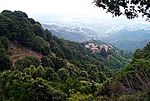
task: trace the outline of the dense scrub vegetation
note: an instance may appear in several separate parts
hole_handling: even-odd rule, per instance
[[[97,97],[100,97],[100,99],[107,99],[126,101],[132,101],[130,100],[137,101],[149,101],[150,99],[150,74],[149,76],[150,68],[150,62],[149,58],[150,54],[150,43],[148,43],[146,47],[143,50],[139,49],[138,48],[134,54],[132,61],[129,65],[122,69],[117,73],[115,75],[111,80],[104,82],[102,88],[101,86],[97,92],[96,91]]]
[[[5,10],[0,15],[0,101],[63,101],[67,100],[72,101],[88,101],[110,99],[124,99],[128,98],[129,100],[134,98],[134,96],[138,96],[142,98],[146,97],[148,100],[149,88],[148,82],[149,78],[148,74],[149,70],[149,45],[142,50],[137,50],[135,54],[133,60],[127,67],[116,74],[114,72],[119,68],[123,67],[127,63],[127,59],[123,57],[120,53],[116,53],[115,50],[110,51],[111,57],[109,61],[103,58],[104,53],[92,53],[89,49],[85,48],[85,43],[79,43],[60,39],[55,36],[49,31],[42,28],[39,22],[37,22],[31,18],[27,18],[29,17],[24,12],[18,11],[13,12]],[[24,47],[29,49],[43,54],[42,59],[38,59],[34,57],[21,57],[14,63],[9,59],[9,44],[17,41]],[[143,76],[148,77],[137,83],[133,81],[139,80]],[[143,83],[142,87],[137,87],[141,85]],[[129,83],[125,82],[128,81]]]

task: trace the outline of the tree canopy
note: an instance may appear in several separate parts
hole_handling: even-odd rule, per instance
[[[124,15],[129,19],[133,19],[134,18],[139,17],[140,13],[144,18],[145,16],[148,21],[150,17],[150,1],[148,0],[94,0],[94,4],[98,7],[102,8],[106,10],[106,12],[109,12],[113,14],[113,16],[117,16]]]
[[[101,50],[100,52],[94,53],[89,49],[84,47],[90,43],[93,43],[98,46],[103,43],[100,41],[92,40],[87,42],[81,43],[66,40],[55,36],[49,31],[42,28],[41,24],[33,19],[28,17],[24,12],[18,11],[13,12],[5,10],[0,15],[0,101],[67,101],[99,101],[110,100],[114,101],[119,100],[128,101],[133,100],[137,97],[143,99],[140,101],[150,101],[148,97],[150,93],[149,86],[150,82],[149,77],[150,79],[149,71],[150,73],[150,42],[143,50],[141,49],[137,50],[134,55],[132,62],[128,66],[122,70],[118,71],[120,68],[129,63],[129,60],[125,58],[120,54],[120,50],[114,47],[114,49],[106,51],[105,49]],[[35,51],[38,53],[42,53],[41,59],[23,54],[23,56],[19,56],[15,52],[21,53],[22,49],[26,50]],[[16,61],[12,61],[10,57],[12,54],[16,56]],[[13,52],[13,48],[18,47],[17,51]],[[109,56],[109,59],[105,58]],[[132,88],[129,86],[132,85]]]

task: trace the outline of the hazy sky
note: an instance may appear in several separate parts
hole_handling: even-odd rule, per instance
[[[106,14],[105,11],[100,8],[96,7],[92,2],[95,0],[0,0],[0,12],[4,10],[12,10],[10,11],[18,10],[23,11],[27,13],[29,17],[31,17],[41,22],[42,23],[47,23],[52,15],[53,17],[54,15],[54,19],[56,19],[57,15],[65,18],[64,20],[68,21],[70,17],[70,19],[75,17],[78,18],[82,17],[91,18],[97,18],[101,20],[108,19],[112,19],[112,15],[109,13]],[[127,21],[125,17],[124,16],[118,19],[124,19],[124,21]],[[138,19],[134,19],[134,21],[135,21],[140,22],[136,20]],[[132,23],[133,21],[132,19],[132,22],[129,23]],[[119,18],[114,18],[117,19]],[[143,19],[142,20],[143,22]]]
[[[93,0],[0,0],[0,11],[5,10],[3,9],[12,10],[20,10],[25,12],[29,15],[31,16],[34,15],[52,15],[60,15],[77,16],[84,16],[95,17],[100,16],[98,17],[106,16],[106,15],[103,10],[100,9],[94,6],[94,4],[92,4]],[[108,17],[108,14],[107,15]]]

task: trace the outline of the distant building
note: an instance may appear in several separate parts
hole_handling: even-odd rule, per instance
[[[90,43],[87,45],[84,46],[89,49],[94,53],[100,52],[102,49],[105,49],[106,53],[107,52],[113,48],[111,45],[102,44],[100,45],[95,45],[94,43]]]
[[[99,49],[94,47],[95,48],[91,48],[92,52],[95,53],[99,52],[100,50]]]

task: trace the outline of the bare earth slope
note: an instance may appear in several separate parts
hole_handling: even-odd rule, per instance
[[[40,59],[44,56],[40,53],[38,53],[25,47],[24,47],[17,42],[12,42],[14,43],[10,43],[8,51],[9,53],[9,57],[13,64],[18,60],[23,58],[27,56],[32,56],[36,58]]]

